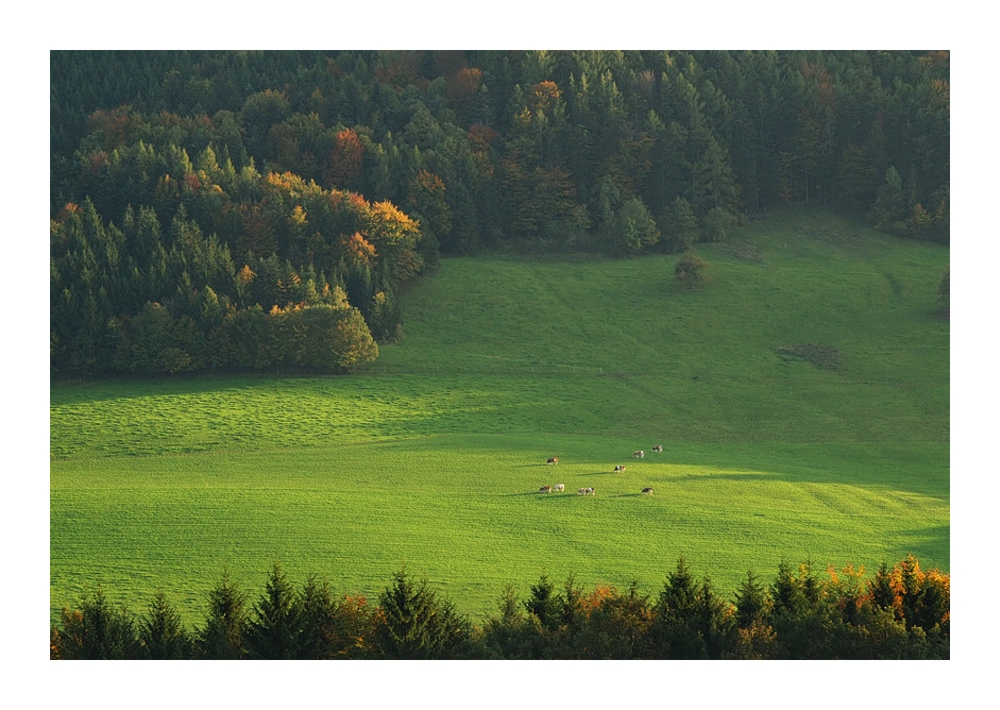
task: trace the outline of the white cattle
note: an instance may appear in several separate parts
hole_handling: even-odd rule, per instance
[[[555,484],[557,485],[553,486],[552,490],[556,492],[564,492],[565,490],[565,485],[563,484]]]

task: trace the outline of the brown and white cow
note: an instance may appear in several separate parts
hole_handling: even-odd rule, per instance
[[[627,469],[625,465],[616,465],[614,468],[614,472],[618,473],[619,472],[623,472]]]
[[[551,493],[552,491],[552,486],[550,485],[545,485],[540,488],[538,492],[541,493]]]
[[[662,445],[656,445],[652,447],[652,451],[656,453],[662,453],[663,449]]]
[[[647,488],[642,489],[642,494],[652,495],[653,493],[653,488],[649,487],[645,487]]]
[[[632,455],[632,457],[637,458],[644,458],[644,451],[640,450],[639,451],[635,451]]]
[[[582,496],[591,495],[595,495],[594,488],[590,487],[585,488],[578,488],[578,495],[584,495]]]
[[[557,465],[559,461],[558,457],[551,457],[547,459],[546,464],[549,465]]]

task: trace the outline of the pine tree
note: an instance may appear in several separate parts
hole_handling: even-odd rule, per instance
[[[898,228],[898,223],[906,217],[906,203],[901,176],[895,167],[890,167],[886,172],[884,181],[878,191],[875,203],[871,213],[874,224],[879,229],[893,230]]]
[[[765,623],[768,615],[768,600],[764,589],[758,582],[758,578],[749,570],[746,578],[736,593],[736,620],[739,628],[749,628],[754,625]]]
[[[551,631],[558,628],[560,619],[559,610],[559,603],[554,586],[549,580],[547,575],[543,573],[538,582],[530,588],[531,595],[524,603],[525,609],[537,618],[542,627]]]
[[[899,597],[893,573],[884,560],[867,586],[873,603],[877,608],[891,611],[895,615],[900,606]]]
[[[246,635],[246,644],[250,658],[277,660],[295,659],[301,656],[302,608],[293,588],[279,562],[275,561],[265,587],[264,593],[254,606],[253,615],[247,626]]]
[[[679,196],[667,207],[661,221],[661,230],[671,251],[686,251],[692,249],[698,238],[698,221],[690,204],[686,198]]]
[[[245,657],[246,653],[245,639],[248,621],[246,608],[247,596],[231,578],[228,569],[224,569],[221,580],[209,594],[209,611],[204,628],[199,632],[197,640],[197,649],[200,656],[207,659],[239,659]]]
[[[139,642],[136,637],[136,628],[134,620],[124,607],[114,608],[102,590],[98,588],[94,595],[83,598],[79,611],[62,609],[62,627],[58,629],[59,656],[63,659],[106,660],[136,659],[141,657]]]
[[[138,639],[143,649],[145,657],[154,660],[174,660],[192,658],[192,640],[184,628],[177,608],[170,603],[163,591],[157,593],[147,612],[140,621]]]
[[[674,571],[669,574],[654,609],[654,619],[652,629],[652,637],[657,656],[661,658],[680,659],[700,659],[709,657],[705,640],[697,626],[698,605],[699,597],[697,586],[684,557],[680,557]]]
[[[316,660],[333,658],[339,649],[335,647],[335,631],[334,626],[337,606],[332,597],[329,584],[325,579],[321,581],[311,575],[303,586],[296,603],[300,611],[299,658]]]
[[[707,148],[698,160],[692,165],[692,182],[687,194],[696,214],[705,215],[712,207],[719,207],[731,210],[736,209],[739,191],[726,151],[712,135]]]
[[[394,575],[394,583],[380,595],[379,616],[374,631],[374,646],[383,658],[402,659],[439,659],[457,657],[470,636],[467,622],[459,616],[450,602],[439,600],[434,592],[428,588],[426,578],[418,585],[407,575],[404,569]]]
[[[785,561],[780,561],[778,569],[778,575],[770,589],[770,597],[775,613],[784,613],[793,615],[806,609],[807,601],[799,579],[794,575],[791,566]]]

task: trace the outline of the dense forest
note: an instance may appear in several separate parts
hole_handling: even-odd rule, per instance
[[[655,599],[641,594],[634,583],[626,593],[602,584],[587,592],[569,578],[560,589],[543,574],[524,600],[509,585],[499,597],[498,612],[476,626],[456,610],[452,602],[402,569],[373,603],[359,596],[335,596],[327,580],[312,576],[297,590],[277,561],[260,595],[254,599],[226,571],[210,593],[207,616],[197,629],[187,628],[170,600],[160,592],[139,617],[112,602],[102,589],[82,600],[78,609],[63,609],[61,623],[51,628],[51,659],[620,659],[946,659],[950,657],[950,577],[935,570],[924,571],[912,555],[892,567],[883,563],[869,582],[862,582],[863,569],[828,570],[827,579],[819,578],[807,563],[796,568],[783,562],[769,585],[749,571],[732,604],[717,594],[708,578],[698,580],[682,557]]]
[[[688,252],[701,241],[723,241],[734,226],[783,204],[798,203],[851,212],[893,235],[949,243],[949,56],[947,52],[697,51],[259,51],[53,51],[50,56],[51,150],[50,366],[54,375],[211,371],[344,371],[377,358],[378,346],[403,336],[397,295],[404,284],[448,256],[486,249],[585,251],[625,257],[653,250]]]

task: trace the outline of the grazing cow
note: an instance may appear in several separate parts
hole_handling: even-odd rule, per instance
[[[595,495],[595,491],[593,487],[589,487],[585,489],[585,495]]]
[[[547,465],[557,465],[559,461],[557,457],[551,457],[546,461]]]
[[[593,487],[588,487],[584,488],[578,488],[578,495],[584,495],[582,496],[591,495],[595,495],[595,491]]]
[[[647,487],[641,490],[643,494],[652,495],[653,493],[653,488],[649,487]]]
[[[614,472],[623,472],[627,469],[625,465],[616,465],[614,468]]]
[[[565,485],[563,484],[557,484],[551,489],[555,492],[564,492],[565,490]]]
[[[551,493],[552,491],[552,486],[548,485],[545,485],[540,488],[538,492],[541,493]]]
[[[635,452],[631,455],[635,458],[644,458],[644,451],[640,450]]]
[[[662,453],[663,449],[662,445],[656,445],[652,447],[652,451],[656,453]]]

